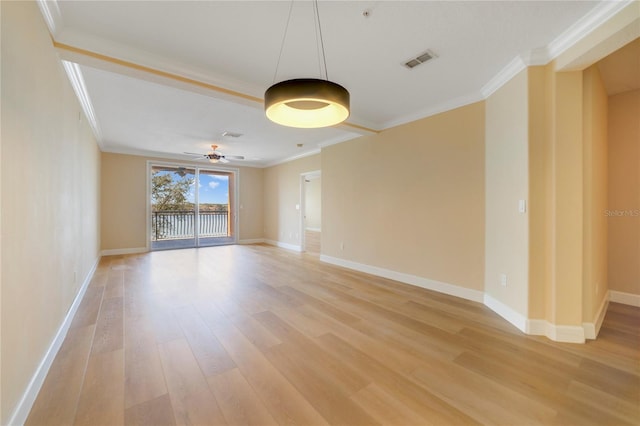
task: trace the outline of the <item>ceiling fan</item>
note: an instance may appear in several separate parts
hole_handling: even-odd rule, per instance
[[[206,159],[212,163],[227,163],[231,160],[244,160],[245,156],[238,156],[224,155],[217,151],[218,145],[211,145],[212,151],[206,154],[200,154],[196,153],[184,152],[184,154],[193,156],[202,157],[199,159]]]

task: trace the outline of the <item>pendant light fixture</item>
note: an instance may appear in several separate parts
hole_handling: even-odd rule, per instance
[[[324,66],[324,79],[308,78],[291,79],[277,83],[268,88],[265,93],[265,114],[271,121],[285,126],[301,128],[315,128],[326,127],[338,124],[347,119],[349,115],[350,96],[348,91],[340,85],[328,80],[328,75],[318,8],[318,0],[314,0],[314,16],[317,23],[317,34],[319,34],[322,58],[321,62]],[[288,29],[293,4],[292,0],[274,78],[275,81]]]

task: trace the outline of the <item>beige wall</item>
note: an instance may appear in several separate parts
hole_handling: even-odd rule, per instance
[[[607,219],[609,228],[608,251],[608,283],[611,290],[640,295],[640,125],[640,89],[609,97],[608,164],[608,207],[609,215]]]
[[[120,154],[102,153],[102,175],[101,224],[102,250],[144,249],[147,245],[146,236],[147,216],[147,160],[170,162],[170,160]],[[239,167],[239,206],[243,207],[239,210],[239,240],[258,239],[262,238],[262,169]]]
[[[551,85],[546,83],[552,78],[553,71],[551,67],[536,66],[528,68],[528,101],[529,121],[528,125],[529,141],[529,195],[528,204],[529,230],[529,288],[528,315],[530,319],[544,319],[550,317],[551,298],[552,290],[551,286],[552,280],[551,274],[553,231],[552,225],[553,219],[553,205],[551,198],[553,181],[551,152],[552,148],[552,138],[549,124],[552,120],[552,109],[550,105],[551,93]]]
[[[300,210],[295,209],[300,203],[301,179],[300,174],[320,170],[320,155],[318,154],[264,169],[264,238],[270,241],[296,246],[300,246]]]
[[[528,315],[528,214],[519,212],[519,200],[528,200],[528,70],[525,69],[494,93],[486,100],[485,179],[486,192],[485,265],[485,280],[484,289],[487,294],[524,316]],[[505,274],[507,279],[506,286],[501,285],[500,274]]]
[[[553,75],[551,83],[553,87],[551,103],[553,112],[552,129],[552,170],[554,181],[552,199],[553,207],[553,235],[552,295],[550,315],[547,319],[556,325],[582,326],[583,254],[583,115],[583,93],[582,72],[575,72],[558,72]]]
[[[141,249],[147,246],[146,236],[146,199],[147,195],[146,184],[147,180],[146,175],[147,170],[146,157],[108,153],[102,153],[101,176],[102,187],[101,196],[101,234],[102,250],[127,249]]]
[[[260,168],[254,168],[244,167],[240,169],[239,188],[239,223],[240,227],[239,238],[240,241],[244,240],[263,239],[263,218],[264,214],[263,207],[263,184],[264,170]]]
[[[2,130],[1,178],[2,186],[2,293],[1,368],[2,410],[0,422],[6,424],[53,340],[82,284],[99,258],[99,235],[100,153],[63,69],[54,50],[45,24],[36,4],[32,2],[1,2],[2,18]]]
[[[596,324],[599,310],[607,295],[607,266],[606,255],[607,227],[603,212],[606,206],[607,156],[607,100],[603,82],[596,66],[583,71],[557,72],[553,63],[545,67],[529,68],[529,184],[530,196],[529,319],[545,319],[555,325],[582,327],[583,323]]]
[[[480,102],[344,143],[322,149],[322,251],[324,255],[421,277],[471,289],[482,290],[484,279],[484,137],[485,105]]]
[[[593,322],[603,301],[607,296],[607,221],[604,212],[607,206],[607,95],[599,69],[595,65],[583,71],[583,121],[584,137],[583,141],[584,183],[583,192],[584,212],[583,233],[584,237],[583,260],[583,322]]]
[[[315,177],[310,179],[305,185],[305,217],[306,215],[305,224],[306,228],[317,230],[321,230],[321,178]]]

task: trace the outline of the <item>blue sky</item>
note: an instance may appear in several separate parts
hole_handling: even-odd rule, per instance
[[[205,171],[200,173],[199,192],[199,202],[202,204],[228,204],[229,178],[227,175],[221,175],[209,174]],[[157,173],[162,174],[171,174],[174,181],[182,178],[180,176],[171,171],[164,170]],[[192,186],[187,196],[188,202],[194,202],[195,198]],[[187,173],[187,177],[194,177],[193,173]]]
[[[200,175],[199,203],[226,204],[228,203],[228,191],[229,185],[228,176],[222,175],[201,174]]]

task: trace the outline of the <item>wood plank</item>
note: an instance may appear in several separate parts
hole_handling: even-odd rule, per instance
[[[432,424],[429,420],[421,416],[389,393],[373,383],[349,397],[356,403],[377,420],[380,424],[401,426],[408,425],[423,425]]]
[[[224,300],[217,300],[213,303],[195,303],[196,308],[210,329],[215,331],[219,324],[225,324],[229,322],[235,326],[253,345],[259,349],[264,349],[283,343],[271,333],[261,324],[251,316],[247,314],[231,300],[226,299]]]
[[[282,293],[289,294],[296,297],[307,305],[312,306],[326,315],[341,323],[348,324],[357,322],[361,320],[360,318],[345,311],[339,309],[334,306],[303,291],[288,286],[284,286],[279,289]]]
[[[145,318],[132,321],[125,321],[125,343],[124,347],[125,361],[125,409],[157,398],[167,393],[165,379],[152,325],[149,319]]]
[[[125,426],[172,426],[176,424],[169,395],[165,394],[158,397],[131,407],[125,410]]]
[[[258,396],[238,369],[235,368],[207,379],[210,387],[214,394],[227,421],[231,425],[274,425],[278,423],[271,415]]]
[[[70,328],[82,328],[91,325],[95,325],[97,321],[103,296],[104,287],[88,287],[75,315],[71,324]]]
[[[557,414],[556,410],[547,407],[539,402],[528,398],[510,388],[494,382],[472,371],[464,369],[454,365],[436,360],[431,360],[429,368],[423,367],[415,371],[412,375],[417,381],[436,395],[461,411],[485,424],[519,424],[524,425],[547,424],[553,420]]]
[[[119,297],[120,298],[124,296],[124,271],[120,269],[115,269],[113,267],[109,273],[108,278],[105,285],[104,299]]]
[[[479,422],[439,398],[431,392],[402,375],[395,372],[366,354],[360,351],[333,335],[329,334],[320,338],[325,348],[340,358],[343,362],[362,374],[371,377],[373,381],[387,392],[394,394],[400,401],[434,424],[454,424],[458,425],[469,424],[479,424]]]
[[[314,306],[304,306],[297,309],[305,312],[307,318],[313,318],[323,322],[326,327],[330,329],[329,332],[346,341],[361,351],[368,354],[378,361],[403,374],[409,374],[426,362],[424,356],[417,356],[393,344],[386,344],[386,342],[371,337],[356,328],[361,323],[350,323],[344,324],[337,321],[331,317],[323,316],[324,312],[319,310]],[[384,334],[384,331],[378,330],[380,332]]]
[[[214,332],[244,376],[254,389],[277,422],[281,424],[310,425],[317,425],[328,423],[295,388],[289,381],[285,379],[263,355],[243,334],[229,323],[220,325]]]
[[[159,345],[159,349],[173,411],[177,425],[224,425],[226,422],[208,385],[186,340],[180,339],[164,343]]]
[[[543,366],[529,365],[521,360],[518,364],[513,360],[488,358],[469,353],[464,353],[455,360],[456,363],[517,392],[530,399],[538,402],[557,411],[557,415],[552,424],[605,424],[610,423],[614,420],[607,414],[605,409],[601,409],[598,404],[590,403],[586,404],[573,398],[566,392],[569,386],[567,382],[569,376],[563,375],[556,377],[543,371],[535,373],[536,367]],[[620,423],[620,419],[615,419],[614,424]]]
[[[96,354],[114,351],[123,348],[124,340],[124,311],[123,300],[120,296],[116,298],[103,299],[96,326],[95,335],[93,342],[92,354]]]
[[[116,351],[93,353],[89,359],[79,400],[74,424],[93,426],[103,425],[108,426],[124,424],[124,351],[120,349]]]
[[[299,352],[297,347],[287,343],[267,349],[265,355],[269,360],[330,424],[361,425],[371,425],[380,424],[362,408],[348,398],[358,389],[350,389],[336,372],[329,367],[305,358],[303,354]],[[342,370],[346,369],[342,365]]]
[[[205,323],[202,318],[198,315],[193,306],[189,305],[175,310],[175,315],[192,350],[202,371],[206,377],[218,374],[232,369],[236,367],[233,361]]]
[[[286,344],[275,346],[264,352],[272,362],[286,377],[289,370],[283,371],[283,367],[291,366],[297,364],[304,374],[308,374],[316,378],[305,378],[302,382],[316,381],[319,383],[325,380],[330,381],[333,389],[348,396],[358,391],[369,384],[370,380],[343,363],[320,345],[301,333],[272,312],[266,312],[254,315],[263,325]],[[300,391],[302,385],[290,379]],[[286,361],[277,363],[273,361],[277,358],[280,361]],[[310,400],[316,399],[307,397]]]
[[[640,401],[628,401],[622,400],[604,390],[594,388],[576,381],[573,381],[569,386],[567,393],[572,399],[587,404],[592,404],[596,401],[599,408],[605,411],[614,419],[619,419],[620,423],[638,424],[640,417]]]
[[[52,365],[27,419],[25,425],[29,426],[60,425],[73,423],[83,382],[92,342],[95,326],[90,325],[85,327],[70,329]]]

